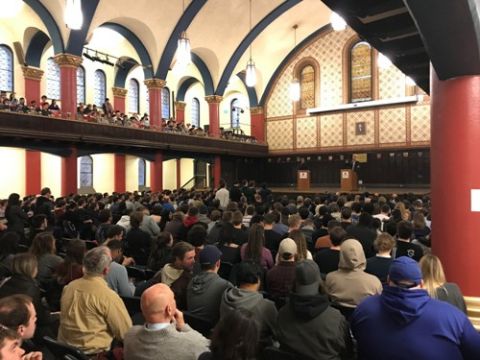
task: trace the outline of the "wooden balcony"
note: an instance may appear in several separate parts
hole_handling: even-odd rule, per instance
[[[72,145],[111,147],[119,151],[146,151],[164,150],[174,152],[199,153],[211,155],[226,155],[250,157],[262,157],[268,155],[268,149],[267,145],[236,141],[171,133],[118,126],[93,123],[18,113],[0,112],[0,139],[3,144],[7,143],[13,146],[26,147],[39,143],[49,146],[57,144]]]

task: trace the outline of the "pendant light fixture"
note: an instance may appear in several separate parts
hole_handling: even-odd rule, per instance
[[[186,31],[182,31],[182,32],[178,41],[177,46],[176,58],[177,62],[182,68],[185,67],[191,63],[191,48],[189,39],[188,39]],[[183,14],[185,11],[185,2],[184,0],[182,1],[183,5]]]
[[[347,25],[345,21],[341,16],[334,12],[332,12],[330,18],[331,25],[334,31],[342,31],[346,29],[346,25]]]
[[[247,86],[250,87],[254,87],[256,84],[256,71],[255,64],[252,59],[252,46],[250,43],[249,52],[249,60],[246,67],[246,74],[245,81]],[[249,29],[251,33],[252,27],[252,0],[249,0]]]
[[[297,78],[294,73],[294,76],[289,88],[289,93],[290,97],[293,102],[299,101],[300,97],[300,82],[298,78]],[[296,47],[296,42],[297,44],[296,37],[296,31],[298,27],[297,23],[293,26],[294,34],[294,50]]]
[[[64,16],[66,26],[72,30],[81,30],[83,23],[83,15],[81,3],[81,0],[66,0],[66,6]]]

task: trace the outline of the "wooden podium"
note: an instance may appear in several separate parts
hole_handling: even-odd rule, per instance
[[[345,192],[358,191],[358,181],[356,172],[350,169],[341,169],[341,192]]]
[[[308,170],[298,170],[297,173],[297,189],[300,190],[309,190],[310,188],[310,171]]]

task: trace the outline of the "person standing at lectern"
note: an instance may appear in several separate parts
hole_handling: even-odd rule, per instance
[[[307,165],[305,161],[306,160],[302,158],[300,162],[299,166],[297,170],[309,170]]]
[[[358,170],[360,166],[360,164],[356,157],[356,154],[353,154],[352,157],[352,168],[351,166],[352,171],[358,172]]]

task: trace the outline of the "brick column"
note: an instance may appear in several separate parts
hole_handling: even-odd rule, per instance
[[[258,142],[263,143],[265,142],[265,120],[263,108],[262,106],[259,106],[250,108],[251,124],[251,136],[255,137]]]
[[[150,187],[152,192],[161,192],[163,189],[163,153],[160,151],[156,151],[154,160],[150,164]]]
[[[25,168],[26,172],[25,171],[26,184],[25,195],[35,195],[40,193],[41,189],[41,151],[30,150],[26,150]]]
[[[62,196],[65,196],[71,193],[78,193],[77,176],[77,158],[78,156],[76,147],[72,147],[70,155],[62,158],[62,187],[61,185]]]
[[[113,106],[114,110],[117,110],[121,112],[121,113],[125,113],[126,109],[126,98],[128,90],[124,88],[114,87],[113,86],[112,90],[114,98],[113,99]]]
[[[24,76],[25,84],[25,92],[26,104],[29,105],[31,100],[35,100],[38,105],[40,103],[41,93],[41,81],[44,71],[37,68],[22,66]]]
[[[223,98],[222,96],[214,95],[206,96],[205,99],[207,101],[209,108],[209,135],[212,137],[220,137],[219,114],[219,105]]]
[[[114,157],[114,190],[115,192],[124,193],[126,190],[126,159],[124,154],[115,154]]]
[[[149,114],[151,127],[154,129],[161,130],[162,118],[162,99],[161,92],[162,94],[162,89],[166,84],[166,80],[156,79],[154,78],[145,80],[144,82],[148,89],[149,93]]]
[[[54,57],[55,62],[59,65],[60,69],[61,85],[61,109],[64,117],[72,119],[76,119],[77,107],[77,68],[82,62],[82,58],[71,54],[59,54]]]
[[[176,101],[175,104],[175,108],[176,112],[175,117],[177,123],[183,123],[185,120],[185,109],[186,103],[181,101]]]

